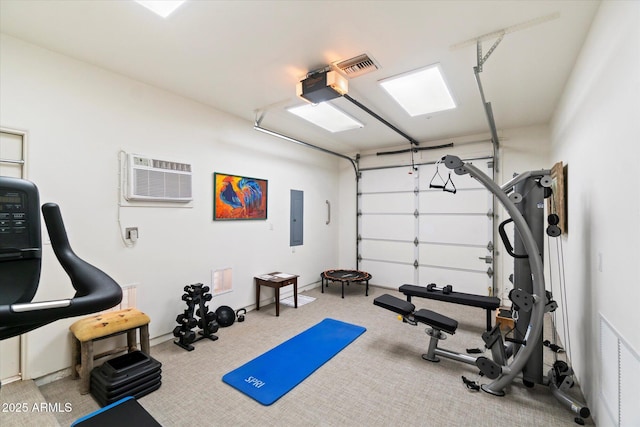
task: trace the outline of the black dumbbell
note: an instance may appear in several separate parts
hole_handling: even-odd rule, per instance
[[[209,307],[205,305],[204,308],[204,313],[199,307],[196,311],[196,316],[200,317],[201,318],[206,316],[209,312]]]
[[[200,296],[196,294],[183,294],[181,298],[182,298],[182,300],[188,303],[190,302],[197,303],[200,301]]]
[[[189,344],[195,341],[196,335],[197,334],[193,331],[189,330],[184,331],[179,328],[179,327],[175,327],[177,328],[174,328],[174,336],[178,337],[181,342],[185,344]]]
[[[219,324],[214,320],[207,323],[207,329],[206,327],[207,332],[212,333],[213,333],[217,332],[219,328]]]
[[[189,328],[193,328],[196,324],[196,319],[187,315],[183,314],[179,314],[176,319],[176,323],[187,326]]]
[[[431,283],[426,286],[427,291],[430,292],[435,290],[436,286],[434,283]]]

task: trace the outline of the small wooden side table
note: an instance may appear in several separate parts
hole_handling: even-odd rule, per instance
[[[254,277],[256,285],[256,310],[259,311],[260,307],[260,290],[261,286],[273,287],[275,291],[276,309],[276,316],[279,316],[280,298],[280,288],[290,285],[293,285],[294,293],[294,307],[297,308],[297,281],[298,275],[293,275],[277,272],[274,272],[263,275]]]

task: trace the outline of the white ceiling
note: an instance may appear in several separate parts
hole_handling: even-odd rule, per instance
[[[333,134],[304,122],[283,109],[303,102],[295,96],[296,83],[310,71],[367,52],[380,67],[377,71],[350,80],[348,94],[427,147],[435,141],[490,131],[473,71],[477,58],[475,40],[484,35],[508,28],[507,34],[488,59],[480,76],[487,101],[491,102],[498,130],[547,123],[552,115],[600,1],[223,1],[189,0],[167,19],[162,19],[132,1],[94,0],[0,0],[0,31],[10,35],[195,100],[248,120],[251,127],[256,117],[256,109],[265,112],[261,126],[339,153],[350,153],[408,144],[407,140],[343,98],[330,101],[365,124],[364,128]],[[377,83],[381,79],[440,62],[459,108],[427,117],[409,117]],[[481,44],[485,55],[497,38],[492,35]]]

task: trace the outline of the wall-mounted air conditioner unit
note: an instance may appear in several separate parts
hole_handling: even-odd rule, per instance
[[[192,172],[190,164],[155,159],[135,154],[127,154],[127,181],[125,198],[129,200],[170,202],[178,202],[185,203],[192,200]]]

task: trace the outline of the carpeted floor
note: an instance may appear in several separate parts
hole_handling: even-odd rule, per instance
[[[330,287],[323,295],[318,287],[304,294],[317,299],[297,309],[281,305],[280,316],[276,318],[274,304],[246,314],[246,321],[218,330],[218,341],[203,340],[194,344],[196,349],[190,353],[168,341],[152,348],[152,356],[162,363],[162,388],[138,400],[163,426],[247,426],[252,425],[303,426],[384,426],[395,425],[418,426],[569,426],[574,425],[575,415],[557,402],[546,387],[538,385],[530,389],[517,382],[508,387],[506,397],[500,397],[468,390],[461,381],[461,376],[482,382],[476,367],[445,359],[438,363],[427,362],[420,357],[427,349],[428,339],[422,326],[413,327],[397,320],[395,314],[373,305],[372,300],[383,293],[401,294],[372,286],[368,297],[364,297],[364,288],[356,285],[345,288],[345,299],[340,298],[340,286]],[[264,406],[222,382],[223,375],[315,324],[327,317],[367,327],[365,333],[287,394],[270,406]],[[441,347],[460,352],[468,348],[484,347],[480,335],[484,331],[485,312],[480,309],[417,299],[413,302],[419,308],[428,308],[457,319],[459,323],[457,333],[441,343]],[[54,413],[60,425],[67,426],[76,419],[99,408],[90,395],[80,396],[77,382],[68,377],[40,387],[46,401],[71,405],[72,411]],[[545,348],[545,359],[552,363],[554,354]],[[592,419],[586,419],[586,425],[593,425]],[[30,425],[47,426],[46,422]],[[577,386],[571,392],[580,393]]]
[[[50,408],[47,402],[43,398],[34,381],[21,381],[3,385],[0,389],[0,426],[5,427],[58,426],[59,425],[52,411],[71,409],[72,408],[56,405],[54,405]]]

